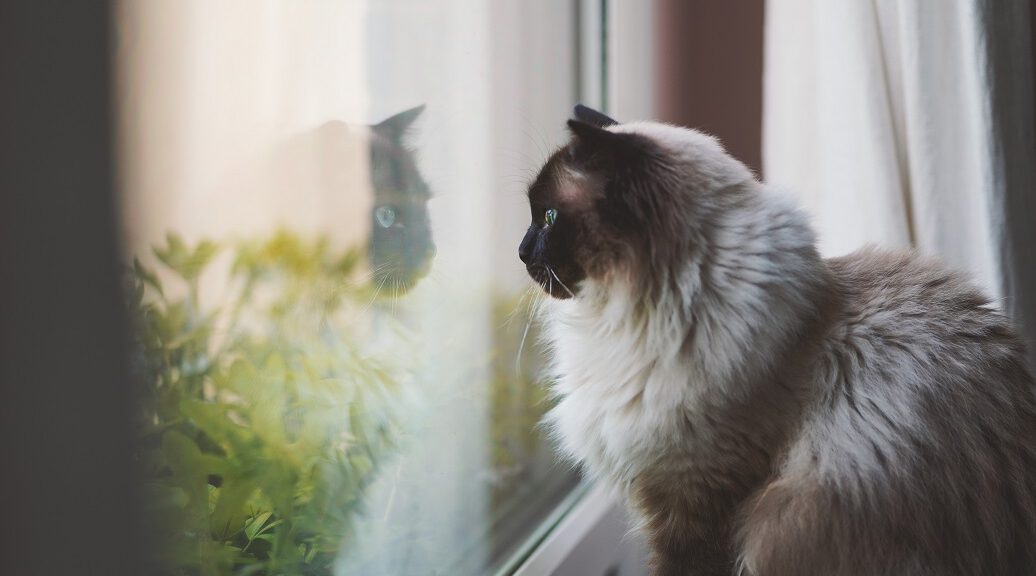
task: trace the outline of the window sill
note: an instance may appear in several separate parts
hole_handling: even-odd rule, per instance
[[[530,539],[533,550],[515,570],[505,571],[516,576],[544,576],[548,575],[567,576],[641,576],[647,574],[644,550],[636,535],[630,531],[626,512],[604,486],[585,484],[572,493],[571,497],[544,526],[545,533],[536,545],[536,539]]]

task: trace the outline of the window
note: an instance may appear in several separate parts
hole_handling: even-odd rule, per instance
[[[149,529],[161,573],[176,574],[483,574],[513,566],[576,490],[580,479],[555,456],[536,424],[551,402],[537,381],[539,361],[527,314],[533,296],[515,252],[528,218],[523,187],[532,170],[562,138],[565,118],[585,82],[579,39],[589,28],[576,2],[489,0],[299,2],[126,1],[119,6],[117,55],[120,180],[131,311],[136,327],[133,370],[141,398],[137,412]]]

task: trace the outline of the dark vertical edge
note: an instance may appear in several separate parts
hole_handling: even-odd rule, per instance
[[[1036,103],[1033,30],[1033,16],[1031,2],[1000,2],[989,0],[982,5],[981,15],[986,32],[982,37],[989,67],[987,71],[990,107],[994,166],[993,215],[993,228],[996,233],[1002,273],[1001,281],[1006,310],[1019,326],[1029,347],[1030,368],[1036,371],[1036,228],[1032,221],[1036,213]]]
[[[0,4],[0,132],[0,471],[0,573],[21,575],[96,574],[142,574],[136,487],[131,460],[130,393],[125,360],[127,334],[119,280],[119,259],[113,157],[112,63],[113,3],[108,1],[6,0]]]

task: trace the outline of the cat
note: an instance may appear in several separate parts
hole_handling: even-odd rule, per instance
[[[373,125],[358,126],[339,121],[326,122],[307,135],[301,142],[293,143],[293,163],[287,172],[292,179],[284,186],[308,185],[330,194],[345,195],[370,194],[372,200],[367,219],[365,243],[372,285],[388,295],[399,296],[414,288],[428,273],[436,253],[427,204],[432,196],[430,187],[420,171],[414,151],[408,144],[409,134],[426,107],[420,105],[397,113]],[[356,166],[350,162],[358,146],[366,162],[369,179],[362,187],[350,177]],[[357,198],[347,207],[353,211]]]
[[[411,126],[424,110],[423,105],[396,114],[371,127],[370,156],[370,169],[375,201],[371,213],[371,231],[368,247],[373,282],[387,284],[399,293],[408,291],[429,273],[431,263],[436,253],[427,206],[431,196],[430,188],[419,170],[412,150],[407,146],[406,139]]]
[[[580,105],[568,124],[572,140],[551,155],[527,190],[532,220],[518,250],[531,278],[549,295],[541,310],[557,405],[544,419],[566,456],[625,496],[649,545],[653,574],[742,574],[759,576],[1023,574],[1036,572],[1036,398],[1023,344],[1003,315],[962,275],[918,254],[867,248],[841,258],[821,259],[807,216],[790,199],[770,189],[708,134],[655,122],[621,123]]]

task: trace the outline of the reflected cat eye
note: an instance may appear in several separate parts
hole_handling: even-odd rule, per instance
[[[389,228],[395,223],[396,217],[395,210],[391,207],[387,206],[381,206],[376,209],[374,214],[377,222],[383,228]]]
[[[545,211],[544,219],[546,226],[550,226],[555,223],[557,216],[557,210],[553,209],[549,209]]]

